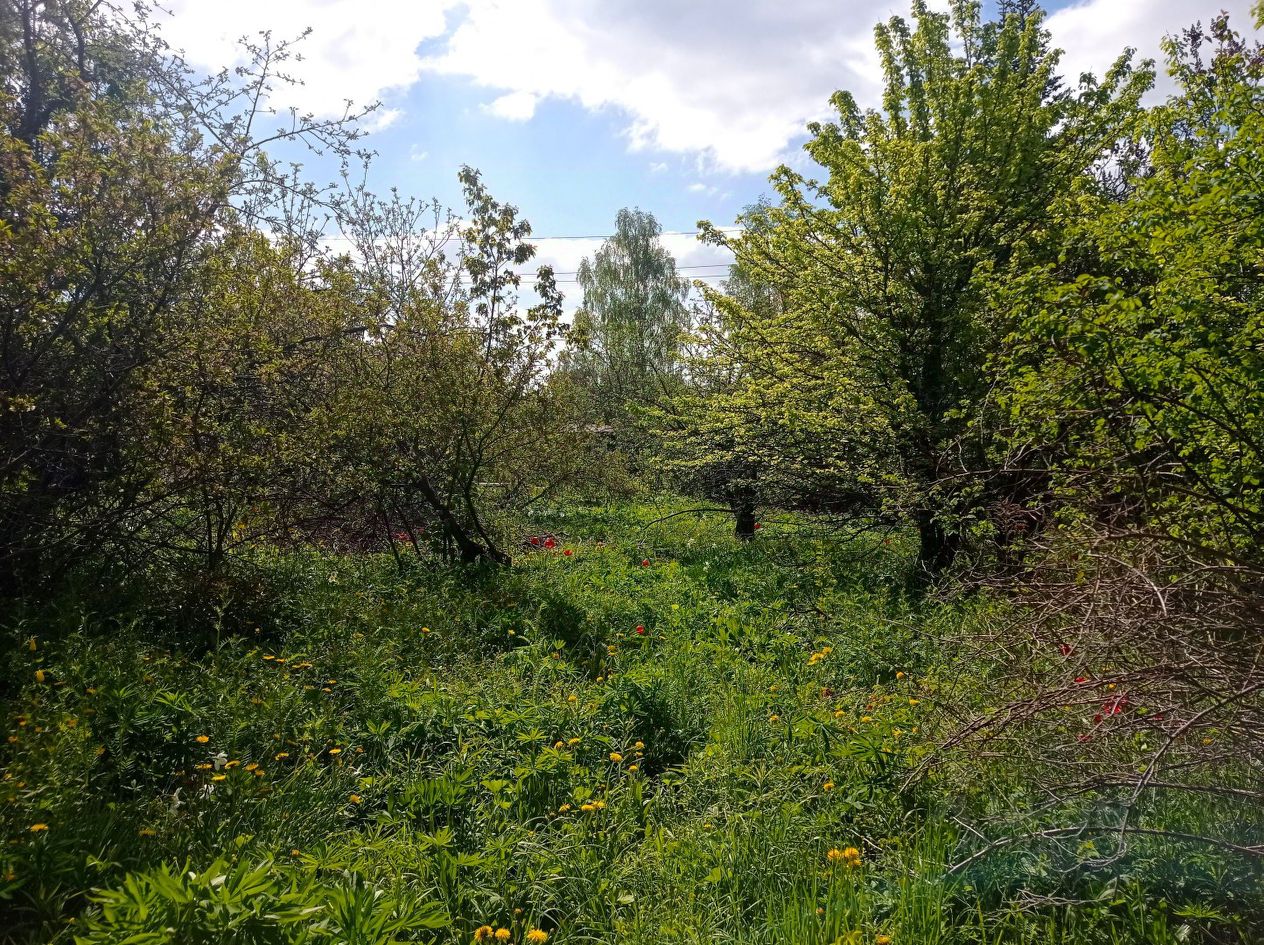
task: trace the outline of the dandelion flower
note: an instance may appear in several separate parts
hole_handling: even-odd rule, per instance
[[[844,858],[844,852],[836,848],[831,848],[827,854],[827,859],[832,863],[836,863],[842,861]]]
[[[205,744],[209,742],[209,736],[205,735],[198,735],[195,739],[196,742],[200,744]]]
[[[542,930],[537,928],[529,931],[526,936],[526,940],[533,945],[542,945],[547,942],[549,937],[547,933]]]
[[[609,756],[610,760],[615,763],[619,763],[623,761],[623,756],[618,752],[611,752]]]
[[[904,679],[906,674],[902,671],[898,671],[896,674],[896,680]]]
[[[769,723],[776,723],[780,721],[780,716],[776,714],[769,715]]]
[[[275,754],[274,759],[279,761],[284,760],[290,757],[289,753],[284,751]]]
[[[342,749],[337,747],[329,749],[329,755],[336,756],[342,753]]]
[[[633,773],[638,771],[638,764],[631,764],[627,769],[629,773]]]
[[[568,746],[574,746],[580,744],[581,738],[577,737],[573,737],[567,741]]]
[[[157,831],[149,826],[139,829],[138,834],[143,837],[152,837],[156,835]]]
[[[641,750],[645,748],[645,743],[639,740],[634,743],[634,749]]]
[[[830,781],[826,781],[823,785],[823,790],[827,792],[832,791],[835,786],[834,782]]]
[[[487,925],[483,925],[474,931],[474,941],[484,941],[488,940],[493,936],[494,932],[491,926]]]
[[[223,782],[227,776],[222,774],[217,774],[212,776],[211,780],[214,782]]]
[[[915,706],[919,704],[919,700],[915,698],[911,698],[907,701],[910,706]]]
[[[359,805],[362,801],[361,795],[356,794],[351,794],[349,799],[352,804]]]
[[[511,931],[507,928],[501,928],[496,930],[495,934],[495,938],[500,941],[508,941],[512,935]],[[568,550],[566,554],[571,554]]]
[[[590,813],[596,810],[595,806],[590,803],[586,803],[581,806],[580,810],[586,813]]]
[[[49,829],[47,824],[43,823],[35,823],[28,829],[33,833],[45,832]]]
[[[45,672],[41,669],[37,669],[34,674],[37,682],[42,684],[45,680]]]
[[[879,935],[875,937],[875,945],[890,945],[891,941],[891,937],[887,935]]]
[[[868,723],[873,721],[872,716],[865,715],[860,718],[860,723]]]

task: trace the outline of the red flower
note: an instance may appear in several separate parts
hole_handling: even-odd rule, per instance
[[[650,563],[649,559],[643,559],[641,563],[642,568],[643,567],[649,567]]]
[[[552,549],[556,547],[556,543],[553,537],[547,537],[544,542],[544,547],[548,549]]]
[[[1059,646],[1059,650],[1064,657],[1071,655],[1074,649],[1072,645],[1065,643],[1061,643]]]
[[[1087,677],[1081,676],[1077,676],[1075,680],[1076,684],[1084,684],[1088,681]]]
[[[531,536],[530,541],[531,545],[538,547],[541,543],[541,540],[539,536]]]
[[[635,628],[635,632],[639,635],[645,635],[647,629],[643,625],[639,625]]]
[[[572,549],[565,549],[563,553],[566,557],[572,556],[573,552]]]
[[[1094,717],[1094,723],[1101,723],[1103,718],[1102,713],[1097,713]]]
[[[757,522],[753,525],[754,530],[758,530],[762,529],[762,524]]]

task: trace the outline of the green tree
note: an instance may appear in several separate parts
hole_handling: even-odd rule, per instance
[[[689,320],[685,303],[690,283],[677,275],[674,257],[660,242],[661,227],[649,212],[624,209],[616,217],[616,233],[602,244],[592,260],[584,259],[576,276],[584,299],[575,319],[568,364],[579,382],[589,390],[599,419],[626,435],[631,428],[630,407],[651,403],[677,386],[682,368],[681,341]]]
[[[807,153],[827,174],[820,182],[783,166],[772,178],[781,202],[769,211],[769,226],[729,241],[713,229],[710,239],[728,243],[758,280],[776,290],[783,306],[770,315],[747,309],[739,299],[715,298],[727,314],[732,353],[745,375],[743,413],[759,418],[757,439],[788,482],[803,478],[802,504],[896,519],[911,518],[920,533],[919,573],[931,577],[951,564],[960,543],[961,523],[953,513],[962,476],[978,460],[961,436],[989,384],[981,365],[1007,329],[988,304],[988,286],[1020,247],[1037,254],[1050,245],[1051,206],[1085,183],[1151,80],[1148,68],[1133,73],[1124,55],[1103,81],[1066,90],[1056,77],[1057,60],[1038,12],[984,24],[977,1],[957,0],[950,15],[932,12],[919,0],[913,4],[914,29],[898,16],[875,30],[885,76],[882,109],[862,110],[848,93],[835,94],[836,122],[811,126]]]

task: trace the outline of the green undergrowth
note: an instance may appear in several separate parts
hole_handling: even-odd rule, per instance
[[[1055,868],[1033,846],[950,873],[973,847],[965,823],[1004,793],[1028,790],[1018,774],[980,760],[976,778],[921,773],[932,745],[951,723],[940,698],[946,684],[974,676],[985,699],[987,668],[963,665],[945,640],[995,611],[985,599],[924,603],[908,593],[910,538],[871,535],[840,544],[793,520],[767,520],[751,544],[736,543],[727,518],[652,504],[567,509],[540,516],[523,534],[513,569],[450,571],[380,556],[258,552],[215,604],[158,611],[138,604],[155,596],[143,587],[109,608],[82,595],[51,609],[10,615],[2,658],[7,730],[0,795],[0,941],[19,943],[345,943],[509,941],[524,942],[944,943],[1249,941],[1249,900],[1242,875],[1215,859],[1155,855],[1106,876]]]

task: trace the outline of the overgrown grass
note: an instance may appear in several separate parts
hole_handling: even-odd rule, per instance
[[[557,509],[533,525],[558,547],[523,552],[512,571],[398,570],[393,558],[262,553],[252,562],[238,603],[172,618],[141,608],[147,589],[105,614],[68,598],[59,609],[10,615],[3,656],[7,732],[0,789],[0,942],[142,943],[471,941],[483,926],[557,942],[914,943],[1250,941],[1259,910],[1259,875],[1216,856],[1150,848],[1107,876],[1052,863],[1030,844],[949,876],[974,841],[958,822],[1030,790],[1020,773],[980,760],[973,777],[909,777],[947,724],[938,699],[947,682],[976,676],[985,700],[987,667],[962,665],[946,643],[962,624],[988,619],[989,602],[921,603],[906,592],[909,547],[876,536],[838,545],[790,522],[769,523],[749,546],[733,541],[726,518],[687,515],[656,521],[677,507],[634,506]]]

